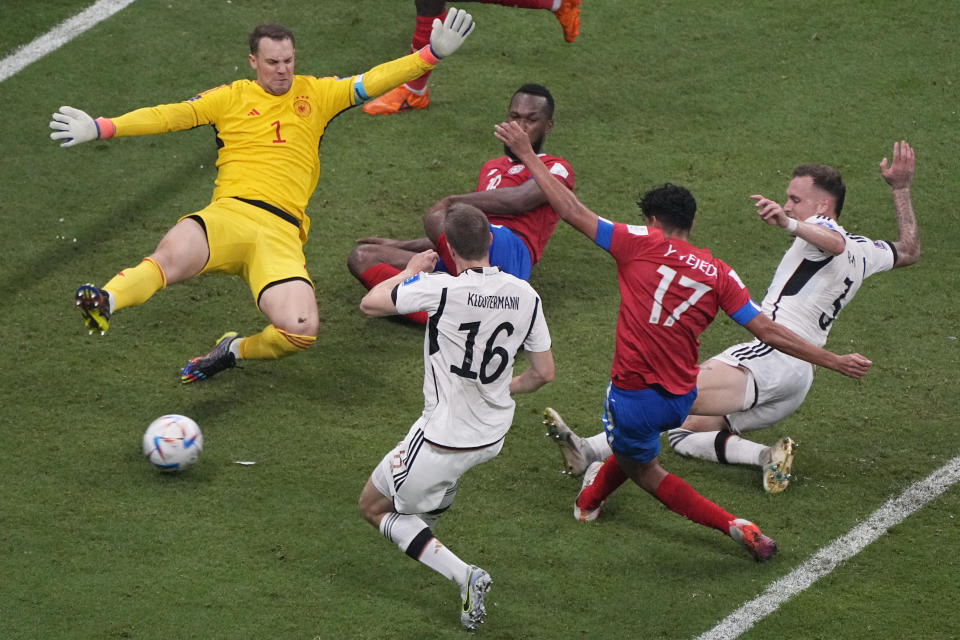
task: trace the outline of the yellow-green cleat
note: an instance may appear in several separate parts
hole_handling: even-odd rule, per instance
[[[771,447],[771,461],[764,467],[763,478],[763,485],[766,492],[774,494],[782,492],[787,488],[791,478],[791,468],[794,456],[793,451],[797,445],[790,437],[784,437]]]
[[[78,287],[75,294],[75,305],[81,312],[85,326],[91,336],[95,331],[102,335],[108,331],[111,314],[109,293],[89,283]]]

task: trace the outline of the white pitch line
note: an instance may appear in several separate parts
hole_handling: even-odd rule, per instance
[[[828,574],[841,563],[852,557],[887,531],[940,495],[960,480],[960,455],[924,479],[910,486],[898,497],[891,499],[862,523],[849,532],[818,552],[791,573],[769,585],[763,594],[742,606],[709,631],[699,636],[697,640],[732,640],[744,633],[794,595],[806,589],[820,578]]]
[[[0,82],[4,81],[35,61],[59,48],[77,36],[131,4],[134,0],[100,0],[86,9],[56,26],[48,32],[16,50],[11,54],[0,61]]]

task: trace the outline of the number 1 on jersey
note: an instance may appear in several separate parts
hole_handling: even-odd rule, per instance
[[[271,126],[274,126],[276,130],[276,138],[271,142],[276,143],[284,143],[287,141],[281,137],[280,130],[280,124],[282,123],[278,120],[271,123]]]
[[[663,323],[663,327],[671,327],[679,317],[683,313],[696,303],[701,297],[712,289],[710,286],[682,275],[679,280],[678,285],[687,288],[693,289],[693,293],[683,302],[674,309]],[[659,324],[663,308],[663,299],[666,292],[675,277],[677,272],[673,269],[662,264],[657,270],[662,277],[657,289],[654,294],[654,302],[652,306],[649,322],[653,324]]]

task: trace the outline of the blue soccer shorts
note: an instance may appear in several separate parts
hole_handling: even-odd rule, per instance
[[[608,442],[614,451],[642,463],[648,462],[657,457],[660,449],[660,436],[661,432],[680,426],[685,419],[697,395],[696,389],[684,395],[673,395],[655,388],[628,390],[618,388],[610,382],[607,387],[603,410],[601,417]]]
[[[532,266],[532,262],[529,250],[521,238],[512,231],[500,225],[491,225],[490,229],[493,237],[489,251],[489,261],[492,266],[498,266],[501,270],[525,281],[529,281]],[[435,267],[435,271],[451,272],[441,256]],[[442,257],[446,251],[440,251]]]

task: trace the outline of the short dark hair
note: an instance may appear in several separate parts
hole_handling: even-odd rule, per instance
[[[645,217],[655,217],[663,227],[669,230],[684,230],[689,231],[692,227],[697,206],[695,199],[691,192],[683,187],[669,183],[665,183],[646,192],[637,203]]]
[[[295,41],[293,33],[288,29],[278,24],[272,23],[267,23],[256,26],[249,36],[250,53],[257,54],[259,47],[260,40],[265,37],[278,41],[289,39],[295,48]]]
[[[838,219],[844,204],[846,187],[839,171],[830,166],[817,164],[805,164],[794,168],[793,177],[810,177],[814,185],[830,194],[835,200],[835,213]]]
[[[489,223],[484,213],[474,206],[462,203],[454,203],[447,208],[444,221],[444,232],[447,241],[453,250],[462,258],[469,260],[477,260],[487,256],[491,239]]]
[[[545,98],[547,105],[545,110],[545,114],[548,119],[552,119],[554,114],[555,106],[554,98],[548,89],[542,85],[534,83],[525,83],[511,96],[511,104],[516,94],[526,94]]]

